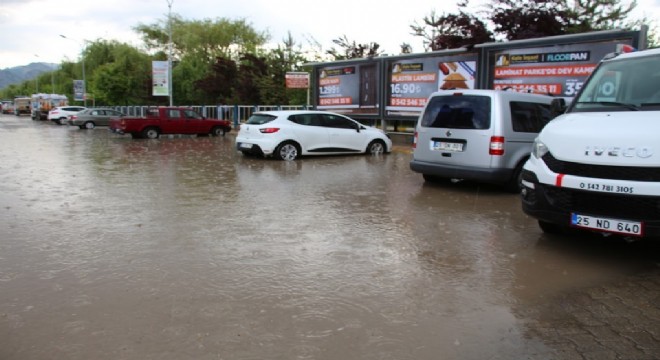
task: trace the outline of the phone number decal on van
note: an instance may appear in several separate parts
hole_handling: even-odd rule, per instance
[[[586,182],[579,182],[579,188],[585,190],[605,192],[616,193],[633,194],[635,189],[631,186],[612,185],[596,183]]]

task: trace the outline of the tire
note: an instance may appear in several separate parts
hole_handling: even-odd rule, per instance
[[[560,225],[540,220],[538,220],[538,224],[541,229],[544,233],[551,234],[562,234],[564,233],[566,228]]]
[[[288,141],[287,142],[281,143],[276,149],[273,155],[278,159],[286,161],[291,161],[297,158],[299,154],[299,150],[295,143]]]
[[[89,121],[84,123],[84,128],[90,130],[95,128],[95,123],[91,121]]]
[[[367,145],[366,153],[368,154],[379,155],[385,153],[386,146],[384,142],[380,140],[374,140]]]
[[[57,124],[60,125],[65,125],[66,123],[66,118],[61,118],[57,120]]]
[[[210,135],[216,137],[225,135],[225,129],[221,127],[217,126],[211,129]]]
[[[514,171],[511,179],[506,185],[506,190],[512,193],[519,193],[522,189],[522,176],[523,166],[526,161],[525,159],[518,165]]]
[[[143,138],[152,139],[156,139],[159,137],[160,133],[158,129],[154,127],[147,127],[149,128],[145,128],[141,133],[141,134]]]

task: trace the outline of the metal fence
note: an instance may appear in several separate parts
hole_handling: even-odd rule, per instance
[[[207,105],[203,106],[182,106],[194,109],[205,117],[227,120],[231,120],[235,126],[246,121],[253,113],[258,111],[279,110],[300,110],[311,109],[314,107],[305,105],[295,106],[287,106],[265,105],[252,106],[242,105],[216,105],[210,106]],[[151,106],[118,106],[113,108],[128,116],[133,116],[137,117],[146,116],[148,110]]]

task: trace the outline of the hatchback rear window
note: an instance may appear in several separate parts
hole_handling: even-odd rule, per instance
[[[246,124],[259,125],[267,123],[277,118],[273,115],[263,114],[254,114],[247,120]]]
[[[421,126],[425,127],[436,128],[471,129],[489,129],[491,116],[491,98],[486,96],[470,95],[459,95],[457,96],[438,96],[431,99],[422,118]]]

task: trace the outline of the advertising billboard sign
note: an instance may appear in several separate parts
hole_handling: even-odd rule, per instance
[[[571,97],[575,96],[598,63],[604,56],[615,51],[622,46],[631,46],[632,38],[613,41],[587,42],[561,45],[557,44],[549,46],[505,49],[494,53],[494,65],[492,69],[492,89],[510,89],[517,91],[551,94],[564,97]]]
[[[152,92],[153,96],[169,96],[169,70],[168,61],[152,61]]]
[[[309,86],[309,73],[305,72],[287,72],[285,75],[285,80],[286,88],[295,89],[307,89]]]
[[[321,67],[315,69],[317,82],[317,109],[322,110],[329,110],[346,114],[361,115],[379,115],[379,109],[378,97],[379,93],[379,83],[378,72],[381,64],[374,62],[364,62],[345,65]]]
[[[451,89],[476,89],[477,63],[477,53],[449,56],[396,59],[387,62],[387,79],[388,85],[387,92],[386,115],[393,116],[399,115],[404,116],[417,116],[422,110],[429,96],[435,91]]]

